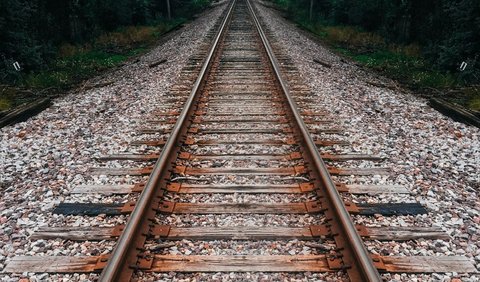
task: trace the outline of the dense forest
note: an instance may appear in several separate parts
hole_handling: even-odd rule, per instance
[[[403,46],[415,46],[421,54],[425,58],[437,69],[454,73],[458,72],[463,61],[468,64],[461,73],[462,79],[469,83],[480,83],[480,1],[474,0],[364,0],[276,0],[276,2],[288,10],[298,20],[309,27],[322,26],[352,26],[363,32],[358,40],[361,51],[368,52],[369,47]],[[324,27],[323,32],[334,31]],[[346,42],[355,38],[346,38]],[[341,36],[335,33],[330,36]],[[346,36],[355,37],[351,33]],[[345,28],[341,31],[345,34]]]
[[[0,85],[3,89],[0,95],[0,112],[17,104],[17,87],[41,91],[47,90],[59,93],[105,70],[119,65],[129,58],[145,51],[165,33],[208,6],[211,0],[0,0]],[[270,0],[286,11],[289,17],[310,31],[320,36],[336,50],[371,68],[379,70],[391,77],[421,90],[430,89],[445,93],[445,89],[461,89],[461,103],[480,112],[480,0],[474,0],[289,0]]]
[[[456,71],[464,61],[468,64],[462,75],[468,80],[478,80],[480,67],[480,0],[363,0],[275,0],[303,22],[318,23],[325,25],[346,25],[358,27],[369,32],[374,32],[387,40],[379,44],[417,44],[421,49],[422,55],[440,69],[450,71]],[[56,56],[62,44],[68,43],[77,44],[87,42],[107,32],[111,32],[123,26],[152,25],[170,17],[188,17],[209,4],[209,0],[75,0],[68,1],[48,0],[1,0],[0,5],[0,81],[15,78],[16,73],[13,63],[17,61],[25,72],[47,67],[49,61]],[[378,39],[370,37],[361,39],[378,43]]]
[[[20,73],[15,70],[14,63],[18,62],[23,74],[37,70],[49,68],[52,60],[58,57],[63,48],[64,54],[69,46],[77,46],[89,42],[93,45],[107,45],[108,38],[97,39],[101,36],[128,26],[153,26],[172,21],[176,19],[189,17],[209,4],[210,0],[71,0],[67,1],[51,0],[1,0],[0,5],[0,82],[12,82],[19,78]],[[90,46],[88,48],[93,49],[98,46]]]

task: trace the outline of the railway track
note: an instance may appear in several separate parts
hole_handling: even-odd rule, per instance
[[[133,168],[96,168],[93,172],[106,175],[135,175],[148,177],[146,181],[131,185],[89,186],[75,188],[74,193],[124,194],[129,201],[121,203],[61,203],[53,213],[80,216],[93,216],[104,214],[109,217],[129,215],[126,225],[81,228],[69,227],[52,227],[39,229],[31,239],[100,240],[118,240],[112,252],[104,255],[83,257],[36,257],[20,256],[11,258],[4,272],[46,272],[59,273],[100,272],[99,281],[119,281],[142,280],[144,273],[177,272],[334,272],[340,279],[354,281],[381,281],[380,272],[430,273],[435,272],[476,272],[475,268],[467,258],[458,256],[432,257],[404,257],[370,254],[362,240],[414,240],[420,238],[449,239],[439,228],[411,227],[394,228],[361,226],[354,223],[350,214],[393,216],[428,212],[419,203],[368,204],[351,202],[348,194],[383,193],[406,193],[405,189],[397,186],[345,185],[335,182],[331,175],[371,175],[388,173],[387,169],[378,166],[350,168],[343,167],[341,162],[352,161],[382,162],[382,158],[365,154],[321,154],[322,148],[332,146],[349,146],[346,140],[331,138],[342,133],[342,129],[335,126],[335,117],[319,110],[308,96],[309,89],[303,86],[292,64],[255,14],[255,9],[248,0],[235,0],[230,3],[222,20],[213,34],[210,49],[201,50],[184,70],[185,80],[171,90],[171,106],[162,107],[145,122],[140,134],[165,136],[169,138],[142,139],[132,145],[152,148],[153,154],[116,154],[103,157],[101,161],[125,161],[144,164]],[[194,245],[212,244],[222,246],[223,242],[236,244],[236,249],[218,250],[215,254],[191,253],[170,254],[168,242],[186,240]],[[300,247],[310,246],[307,253],[277,251],[265,247],[247,250],[250,242],[266,241],[266,247],[292,241],[301,241]],[[225,217],[230,217],[235,224],[224,224]],[[182,222],[188,215],[195,215],[189,222]]]

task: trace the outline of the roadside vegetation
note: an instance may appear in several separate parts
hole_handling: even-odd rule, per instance
[[[162,35],[183,23],[210,4],[210,0],[161,0],[114,0],[59,1],[55,0],[5,0],[0,2],[0,112],[4,111],[38,97],[62,93],[86,79],[93,77],[113,67],[117,67],[130,58],[143,53],[153,46]],[[17,61],[20,70],[14,66]]]
[[[480,114],[480,2],[474,0],[440,1],[429,0],[425,1],[406,0],[402,1],[371,0],[361,1],[339,0],[302,0],[298,1],[288,0],[273,0],[280,8],[288,12],[289,18],[305,29],[317,35],[334,50],[364,65],[400,82],[422,95],[441,97],[460,104]],[[465,69],[461,70],[462,62],[466,63]]]
[[[122,28],[117,31],[104,34],[100,36],[91,42],[83,45],[74,45],[67,43],[63,44],[58,48],[57,55],[52,61],[48,63],[48,68],[41,70],[31,72],[20,80],[20,85],[30,88],[39,89],[43,89],[51,87],[63,89],[67,88],[76,83],[107,69],[120,65],[127,59],[138,54],[142,53],[158,39],[161,35],[170,30],[183,20],[178,21],[174,21],[154,26],[133,26]]]

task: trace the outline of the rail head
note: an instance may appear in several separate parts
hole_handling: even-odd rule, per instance
[[[366,249],[360,236],[344,204],[341,196],[337,190],[330,174],[305,124],[296,104],[291,95],[287,84],[281,73],[280,66],[275,56],[272,48],[256,14],[250,0],[246,0],[248,7],[256,26],[271,64],[273,70],[288,103],[303,140],[304,145],[307,149],[315,169],[316,169],[322,183],[322,188],[325,189],[325,193],[332,206],[334,207],[332,211],[339,222],[340,231],[346,240],[344,247],[350,249],[346,252],[353,257],[348,261],[355,263],[358,267],[347,270],[352,281],[382,281],[378,271],[370,255]]]
[[[137,202],[117,243],[99,277],[99,281],[107,282],[130,281],[130,275],[122,275],[123,271],[132,267],[128,263],[128,255],[137,247],[135,242],[137,237],[141,235],[139,231],[145,220],[145,215],[150,208],[159,189],[158,184],[169,164],[171,157],[188,120],[188,116],[194,106],[194,102],[197,97],[207,73],[215,53],[218,48],[221,38],[231,17],[233,8],[237,0],[232,0],[227,8],[227,12],[220,26],[206,59],[194,84],[183,109],[179,116],[177,121],[156,162],[148,181],[139,197]]]

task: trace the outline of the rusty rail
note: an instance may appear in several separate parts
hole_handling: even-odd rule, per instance
[[[271,63],[272,67],[290,108],[290,110],[296,122],[297,129],[301,132],[302,141],[304,145],[308,150],[308,156],[312,160],[323,189],[324,189],[328,198],[327,204],[331,206],[330,212],[335,214],[334,218],[338,220],[339,236],[335,236],[338,246],[344,248],[343,257],[343,261],[348,264],[346,267],[351,281],[382,281],[370,255],[366,249],[360,236],[349,214],[324,162],[298,110],[298,107],[290,94],[288,86],[281,74],[279,65],[272,49],[249,0],[246,0],[250,11]],[[346,243],[341,241],[346,239]]]
[[[101,274],[99,281],[126,281],[130,279],[133,269],[141,267],[136,264],[139,249],[145,240],[144,232],[148,231],[148,213],[152,213],[151,209],[163,192],[159,191],[159,184],[165,176],[168,165],[175,156],[176,149],[181,137],[185,133],[194,104],[209,69],[211,62],[223,35],[230,18],[236,0],[233,0],[230,6],[197,79],[181,113],[154,167],[151,175],[144,189],[139,198],[123,232],[119,239],[117,244]],[[313,162],[318,178],[328,197],[329,211],[335,213],[332,217],[338,220],[339,234],[336,238],[337,244],[344,249],[343,261],[352,281],[381,281],[377,270],[363,244],[362,240],[358,234],[346,208],[315,145],[289,92],[288,87],[280,72],[279,66],[269,42],[249,1],[247,1],[249,9],[268,56],[276,77],[288,103],[290,111],[295,120],[297,129],[301,136],[301,141],[308,150],[308,157]]]
[[[136,256],[131,255],[137,253],[138,244],[136,242],[137,238],[141,237],[146,238],[142,233],[148,223],[145,222],[147,212],[151,211],[152,203],[159,192],[159,184],[163,177],[177,145],[182,134],[186,129],[186,124],[190,113],[209,68],[212,59],[215,53],[232,13],[236,0],[233,0],[223,21],[197,79],[194,84],[184,108],[180,114],[171,134],[162,150],[146,185],[138,200],[136,205],[110,257],[100,276],[99,281],[110,281],[114,282],[121,281],[129,281],[131,275],[123,275],[124,271],[127,271],[132,268],[132,259],[136,260]]]
[[[341,182],[335,183],[330,175],[365,175],[382,174],[387,171],[382,167],[358,168],[325,165],[324,160],[336,162],[351,160],[382,161],[379,157],[363,154],[320,154],[316,146],[346,145],[346,141],[323,139],[322,133],[337,134],[342,130],[330,125],[336,118],[319,110],[310,90],[299,82],[296,71],[278,41],[270,43],[252,4],[247,0],[229,2],[205,41],[185,69],[185,78],[170,90],[169,106],[161,105],[138,131],[142,134],[171,134],[170,139],[138,140],[131,144],[157,147],[154,154],[114,154],[98,158],[103,161],[118,160],[144,162],[140,167],[95,167],[90,172],[97,174],[150,176],[148,183],[141,182],[130,185],[82,185],[71,192],[128,195],[135,200],[125,203],[65,202],[56,206],[53,213],[66,215],[109,216],[130,215],[127,225],[78,227],[66,226],[40,228],[30,239],[61,239],[79,241],[119,240],[111,255],[59,256],[14,256],[4,269],[3,273],[89,273],[103,271],[99,281],[126,281],[154,273],[187,272],[295,272],[300,273],[327,272],[343,279],[347,273],[351,281],[381,281],[378,272],[417,273],[479,272],[466,256],[384,256],[368,254],[361,240],[404,241],[421,238],[446,240],[450,237],[439,228],[417,227],[387,227],[375,228],[353,224],[350,215],[411,215],[428,213],[420,203],[353,203],[342,197],[347,194],[386,193],[408,193],[407,189],[393,185],[346,185]],[[166,240],[273,240],[295,240],[322,240],[315,253],[296,255],[245,255],[243,249],[229,255],[168,254],[167,245],[157,243]],[[171,217],[184,214],[205,215],[261,215],[267,223],[260,226],[222,224],[190,225],[171,224]],[[191,196],[182,198],[181,194],[292,194],[301,195],[299,199],[285,203],[269,199],[257,202],[249,199],[231,202],[226,198],[219,202],[216,197],[211,201],[188,201]],[[270,215],[310,215],[315,224],[297,227],[268,222]],[[150,160],[157,160],[156,166],[150,166]],[[313,141],[315,134],[320,134],[319,140]],[[176,194],[175,199],[171,199],[167,193]]]

